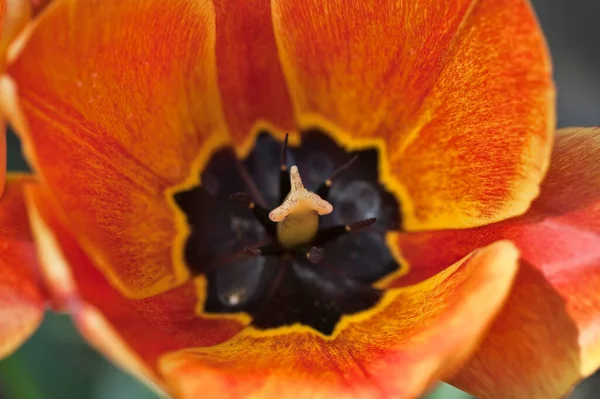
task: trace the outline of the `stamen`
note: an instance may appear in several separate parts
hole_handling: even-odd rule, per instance
[[[280,194],[279,203],[282,203],[287,195],[291,189],[287,164],[287,160],[288,138],[289,134],[286,133],[281,151],[280,160]]]
[[[323,248],[313,247],[306,253],[306,257],[311,263],[316,264],[320,262],[324,257],[325,252]]]
[[[363,228],[367,227],[373,224],[377,221],[377,218],[370,218],[352,223],[345,226],[346,231],[356,231]]]
[[[335,239],[349,232],[354,232],[363,228],[365,228],[375,223],[377,219],[375,218],[370,218],[364,220],[358,221],[350,224],[344,225],[340,225],[327,228],[318,231],[313,241],[314,245],[321,245],[327,242]]]
[[[239,192],[231,195],[230,197],[232,201],[245,205],[252,211],[254,215],[261,224],[270,235],[274,237],[276,236],[276,224],[272,222],[269,218],[269,211],[263,207],[259,205],[254,202],[249,194],[244,192]]]
[[[289,134],[287,133],[286,133],[281,151],[280,159],[281,169],[285,168],[287,171],[287,151]]]
[[[241,204],[246,205],[250,208],[252,208],[256,205],[252,202],[252,200],[249,194],[244,192],[239,192],[237,193],[231,194],[230,198],[233,201]]]
[[[244,246],[243,253],[250,256],[266,256],[283,255],[285,251],[281,246],[274,242],[273,242],[260,247],[256,247]]]
[[[328,180],[328,181],[332,181],[334,179],[342,172],[348,168],[358,159],[358,154],[351,159],[347,162],[334,171]],[[331,184],[332,183],[328,184],[331,185]]]
[[[358,154],[351,159],[347,162],[335,170],[330,177],[317,188],[316,193],[318,195],[323,199],[327,199],[329,192],[335,178],[342,172],[348,168],[358,159]]]
[[[245,245],[243,252],[244,254],[252,256],[260,256],[262,255],[262,251],[261,250],[257,248],[253,248],[246,246]]]

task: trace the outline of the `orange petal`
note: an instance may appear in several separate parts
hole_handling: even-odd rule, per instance
[[[413,273],[396,281],[395,285],[411,284],[434,273],[473,248],[501,239],[512,239],[522,251],[521,270],[517,277],[512,295],[477,354],[451,382],[481,398],[554,398],[566,395],[575,383],[594,372],[600,365],[600,203],[600,128],[590,129],[566,129],[559,131],[548,175],[542,186],[542,194],[533,204],[531,210],[525,216],[492,225],[468,230],[412,234],[399,237],[402,254],[412,266]]]
[[[358,2],[309,0],[305,1],[275,0],[273,11],[274,28],[285,74],[288,80],[295,111],[301,127],[324,126],[349,147],[379,146],[383,153],[382,167],[383,180],[402,201],[405,227],[409,229],[453,228],[480,225],[523,213],[538,192],[538,186],[546,170],[554,126],[554,91],[551,83],[550,62],[542,34],[527,0],[470,0],[420,1],[417,7],[413,1],[389,0],[368,3]]]
[[[24,186],[32,181],[31,177],[21,176],[11,176],[8,180],[4,196],[0,200],[0,358],[10,354],[36,330],[42,320],[44,311],[44,296],[40,288],[34,247],[29,231],[29,227],[23,193]]]
[[[241,142],[246,152],[260,129],[267,128],[281,133],[295,130],[291,103],[279,60],[272,26],[270,2],[262,0],[246,0],[242,2],[233,2],[225,0],[215,0],[216,26],[216,56],[219,87],[223,102],[224,111],[231,134],[237,142]]]
[[[296,397],[329,398],[388,397],[411,398],[417,397],[439,378],[446,376],[466,359],[477,346],[487,327],[501,307],[509,291],[516,268],[517,251],[509,242],[499,242],[479,251],[427,281],[415,286],[388,292],[378,307],[358,315],[345,317],[331,337],[324,337],[307,328],[297,325],[268,332],[263,332],[248,328],[230,340],[216,346],[186,350],[166,355],[160,364],[167,380],[181,398],[210,397],[239,398],[249,397],[266,398],[289,398]]]
[[[131,297],[143,297],[162,291],[187,279],[185,267],[172,252],[173,242],[179,235],[168,191],[188,178],[193,162],[201,164],[216,145],[227,140],[217,88],[214,50],[215,38],[214,8],[210,5],[190,0],[175,0],[166,2],[105,0],[76,1],[58,0],[51,3],[40,15],[23,51],[9,69],[19,87],[23,107],[31,129],[23,135],[27,156],[69,218],[72,229],[82,237],[82,245],[121,290]]]
[[[156,374],[156,359],[165,352],[188,347],[211,345],[224,341],[239,331],[242,326],[234,320],[199,317],[196,312],[198,298],[194,282],[190,282],[168,292],[140,300],[127,299],[115,289],[81,249],[66,225],[66,217],[47,190],[41,185],[31,185],[28,190],[31,220],[46,283],[53,296],[70,310],[80,331],[92,344],[122,367],[155,386],[163,386]]]

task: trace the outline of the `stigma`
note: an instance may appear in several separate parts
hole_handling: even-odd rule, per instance
[[[306,189],[303,184],[298,168],[295,165],[290,168],[289,176],[290,180],[290,190],[281,205],[274,209],[269,214],[269,219],[273,222],[277,223],[277,240],[284,248],[294,248],[308,244],[313,241],[317,234],[319,229],[319,216],[327,215],[333,211],[333,206],[317,194]]]

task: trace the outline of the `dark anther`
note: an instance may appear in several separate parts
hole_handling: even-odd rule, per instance
[[[250,256],[260,256],[262,255],[262,251],[260,249],[251,247],[245,246],[243,250],[243,253]]]
[[[251,208],[255,206],[249,194],[244,192],[240,192],[232,194],[231,195],[230,197],[232,201],[245,205],[246,205]]]
[[[352,165],[358,158],[358,154],[351,159],[347,162],[335,170],[330,177],[317,188],[316,193],[323,199],[327,200],[328,195],[334,179],[342,172]]]
[[[323,248],[313,247],[306,253],[306,257],[311,263],[316,264],[318,263],[324,258],[325,252]]]
[[[376,222],[377,218],[371,218],[359,221],[350,224],[334,226],[326,228],[319,230],[314,240],[313,239],[313,244],[319,246],[327,242],[335,239],[349,232],[357,231],[358,230],[369,226]]]
[[[280,245],[275,242],[273,242],[260,247],[253,247],[245,246],[243,250],[244,254],[252,256],[277,256],[282,255],[286,252]]]
[[[274,238],[276,234],[276,224],[269,219],[269,213],[270,211],[259,205],[254,202],[249,194],[244,192],[239,192],[231,195],[230,197],[232,201],[239,203],[248,207],[252,211],[254,215],[261,224],[269,234]]]
[[[355,231],[369,226],[375,223],[378,220],[375,218],[370,218],[352,223],[345,226],[346,231]]]
[[[289,173],[287,162],[288,140],[289,134],[286,134],[281,151],[280,172],[280,188],[279,203],[283,203],[286,197],[291,189]]]

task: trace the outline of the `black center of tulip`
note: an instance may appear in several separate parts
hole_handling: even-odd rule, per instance
[[[342,316],[366,310],[379,303],[382,292],[371,285],[399,268],[385,242],[386,231],[400,229],[399,205],[395,197],[383,188],[378,179],[378,153],[375,149],[347,152],[326,135],[316,129],[302,133],[302,146],[296,148],[275,140],[267,132],[260,135],[247,159],[239,160],[231,148],[224,148],[214,153],[202,173],[200,186],[175,194],[175,201],[186,215],[191,230],[185,246],[185,260],[193,274],[206,276],[207,294],[203,310],[208,313],[230,313],[247,312],[252,318],[252,325],[263,330],[300,323],[329,336]],[[310,201],[292,209],[284,221],[273,222],[268,215],[291,197],[290,172],[298,172],[305,188],[333,207],[331,213],[321,216],[310,208]]]

